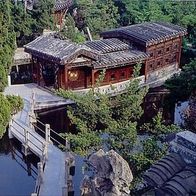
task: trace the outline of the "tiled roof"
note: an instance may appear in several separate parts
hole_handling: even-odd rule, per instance
[[[65,9],[67,9],[72,5],[73,1],[74,0],[56,0],[55,6],[54,7],[55,11],[59,11]]]
[[[150,186],[155,188],[156,190],[156,195],[163,196],[167,195],[170,196],[183,196],[192,194],[196,194],[196,165],[190,165],[185,162],[179,154],[175,153],[170,153],[153,165],[152,165],[150,169],[146,171],[144,175],[144,179],[147,183]]]
[[[124,50],[126,51],[110,52],[112,53],[101,54],[100,56],[100,60],[97,62],[93,63],[94,68],[96,69],[100,69],[112,67],[116,67],[123,66],[126,64],[135,63],[145,60],[148,56],[146,53],[136,50]]]
[[[30,53],[35,56],[39,57],[43,59],[52,61],[58,64],[65,64],[73,60],[79,55],[83,55],[92,59],[93,59],[92,65],[96,69],[100,69],[110,67],[118,66],[122,66],[127,63],[137,62],[143,60],[149,56],[145,53],[137,50],[131,50],[127,44],[117,39],[112,39],[96,41],[88,42],[82,45],[78,45],[69,41],[64,40],[55,38],[51,35],[46,36],[40,36],[35,40],[25,46],[25,51]]]
[[[181,36],[186,34],[186,29],[179,26],[167,23],[159,22],[145,22],[147,23],[138,24],[119,28],[111,30],[101,33],[101,34],[104,38],[108,38],[113,37],[126,39],[137,42],[143,45],[147,46],[159,43],[164,41],[168,39],[171,39],[175,37]]]
[[[97,55],[92,50],[85,46],[79,45],[76,44],[66,40],[61,40],[50,35],[48,36],[41,36],[36,39],[25,46],[25,51],[35,56],[40,57],[43,59],[49,60],[54,62],[58,64],[65,64],[69,61],[70,61],[76,56],[80,53],[90,57],[90,58],[97,59]]]
[[[130,46],[127,44],[123,42],[118,39],[114,38],[110,38],[112,39],[107,39],[91,41],[86,42],[85,45],[92,49],[100,52],[101,53],[106,53],[115,52],[119,51],[126,50],[130,49]]]

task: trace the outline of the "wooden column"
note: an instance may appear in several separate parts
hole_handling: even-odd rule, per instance
[[[40,79],[41,81],[40,74],[40,65],[38,60],[38,58],[36,62],[37,76],[37,84],[40,85]]]
[[[93,70],[92,70],[91,74],[91,78],[92,82],[91,81],[92,87],[94,87],[95,83],[95,72],[97,71]]]
[[[84,69],[84,73],[85,79],[84,78],[85,82],[84,87],[87,88],[88,88],[88,74],[89,74],[88,70],[85,70],[88,68]]]
[[[64,72],[65,80],[64,89],[67,90],[68,90],[68,69],[66,64],[65,66]]]

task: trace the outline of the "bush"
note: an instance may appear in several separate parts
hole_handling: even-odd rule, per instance
[[[9,122],[11,115],[11,109],[9,101],[7,100],[5,96],[1,93],[0,94],[0,106],[1,104],[0,111],[0,138],[2,137],[6,130],[6,128]]]
[[[0,92],[2,92],[7,84],[7,75],[5,70],[3,66],[0,65]]]
[[[23,101],[23,99],[19,96],[7,95],[6,97],[9,102],[11,111],[11,114],[15,114],[19,111],[22,110],[23,106],[24,106]]]

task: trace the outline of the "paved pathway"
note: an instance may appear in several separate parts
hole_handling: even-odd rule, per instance
[[[66,104],[74,103],[70,100],[68,100],[58,96],[45,89],[38,86],[37,84],[31,83],[32,84],[28,84],[12,85],[6,88],[4,93],[5,95],[9,94],[14,95],[18,95],[22,97],[27,103],[27,105],[29,101],[31,101],[33,92],[35,94],[34,98],[35,98],[36,105],[34,109],[36,110],[38,109],[47,108],[55,106],[68,105]]]

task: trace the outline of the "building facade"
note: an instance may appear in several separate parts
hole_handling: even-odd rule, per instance
[[[51,86],[58,88],[76,90],[82,90],[90,88],[94,86],[101,72],[105,69],[105,76],[100,86],[111,86],[111,84],[115,85],[122,86],[132,78],[134,66],[138,63],[141,63],[142,67],[140,73],[141,78],[144,83],[152,83],[165,78],[179,71],[179,67],[181,51],[182,38],[186,33],[186,29],[172,24],[157,22],[155,23],[146,23],[123,27],[104,32],[101,35],[103,39],[93,41],[89,41],[81,45],[57,38],[52,35],[39,37],[35,40],[25,46],[25,51],[31,54],[33,59],[33,71],[34,79],[39,85],[46,86]]]

